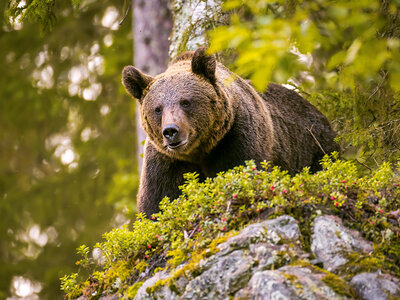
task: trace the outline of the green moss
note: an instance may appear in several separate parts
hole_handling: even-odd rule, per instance
[[[357,299],[359,298],[356,293],[343,279],[336,275],[328,272],[325,272],[326,274],[322,281],[327,285],[336,293],[343,296],[347,297],[351,299]]]
[[[145,261],[140,261],[137,265],[136,263],[135,269],[136,269],[140,272],[142,272],[150,265]]]
[[[395,274],[399,274],[399,265],[394,265],[392,260],[388,260],[385,256],[378,252],[373,254],[350,253],[346,255],[347,263],[339,268],[339,272],[343,274],[347,274],[348,278],[362,272],[375,272],[379,270],[392,270]]]
[[[129,299],[133,299],[136,295],[139,289],[143,284],[143,282],[140,282],[136,283],[127,289],[126,294]]]
[[[110,286],[115,285],[116,282],[120,282],[122,283],[126,281],[130,275],[132,271],[131,272],[131,267],[128,261],[119,261],[110,268],[105,272],[105,283],[107,287],[112,287]]]
[[[188,252],[181,249],[173,249],[175,250],[171,250],[168,254],[168,256],[172,257],[169,261],[168,259],[168,264],[172,266],[172,267],[176,267],[180,265],[180,264],[188,259]]]
[[[289,249],[282,251],[278,251],[276,252],[276,256],[274,259],[274,263],[272,267],[272,269],[277,269],[287,264],[294,259],[293,254],[290,250],[291,249]]]
[[[157,281],[153,286],[148,288],[147,291],[149,294],[153,294],[157,291],[163,286],[167,286],[172,287],[174,291],[178,294],[180,294],[180,292],[174,283],[181,277],[195,277],[201,273],[199,266],[200,261],[215,254],[219,252],[218,245],[224,242],[228,239],[236,234],[236,232],[231,232],[213,240],[208,247],[199,253],[194,253],[191,259],[187,262],[185,266],[176,271],[168,278]]]
[[[169,280],[165,279],[161,280],[159,280],[153,285],[147,288],[146,291],[148,294],[152,295],[157,291],[161,289],[161,287],[167,285],[169,282]]]
[[[181,39],[180,43],[177,50],[177,55],[185,51],[187,51],[187,46],[186,46],[192,33],[193,27],[194,26],[188,26],[183,33]]]
[[[336,293],[343,296],[348,297],[351,299],[357,299],[359,298],[355,292],[347,283],[347,282],[340,277],[324,269],[317,267],[319,266],[312,265],[309,261],[305,260],[297,260],[290,264],[293,265],[300,266],[320,273],[324,273],[325,275],[322,280],[325,284],[331,288]]]
[[[290,284],[293,287],[297,290],[298,290],[298,294],[301,294],[302,290],[303,292],[303,287],[301,283],[299,281],[297,277],[297,276],[283,272],[282,273],[282,274]]]
[[[308,260],[301,259],[300,259],[293,261],[289,264],[292,266],[309,267],[314,268],[314,264],[313,266]]]

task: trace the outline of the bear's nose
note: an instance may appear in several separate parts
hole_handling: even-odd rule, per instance
[[[177,125],[173,124],[169,124],[165,126],[164,127],[162,133],[169,141],[173,142],[174,140],[177,136],[179,132],[179,128]]]

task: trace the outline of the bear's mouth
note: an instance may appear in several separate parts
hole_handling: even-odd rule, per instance
[[[167,147],[170,149],[175,149],[184,145],[187,143],[187,140],[183,140],[185,141],[180,141],[173,143],[169,143]]]

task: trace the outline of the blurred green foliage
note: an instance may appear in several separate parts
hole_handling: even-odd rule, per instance
[[[225,0],[223,6],[231,12],[230,25],[218,27],[210,33],[212,52],[230,49],[235,53],[236,59],[232,66],[237,73],[252,80],[255,87],[263,92],[270,80],[282,83],[291,83],[326,114],[339,134],[339,140],[347,157],[355,158],[375,168],[377,163],[388,160],[395,161],[400,159],[400,0],[363,0],[357,1],[335,0]]]
[[[124,13],[122,7],[123,3],[103,1],[16,1],[0,1],[0,123],[0,300],[10,296],[24,296],[30,284],[40,284],[31,297],[35,299],[37,291],[40,299],[59,299],[61,295],[58,277],[73,270],[74,254],[76,247],[83,243],[94,244],[103,232],[123,223],[135,212],[135,197],[137,186],[137,178],[135,156],[135,104],[126,95],[120,82],[122,67],[132,62],[132,37],[129,17],[120,27],[118,23]],[[25,279],[25,289],[16,289],[21,277]]]
[[[357,257],[359,263],[346,265],[346,275],[358,272],[362,261],[375,259],[377,264],[365,266],[370,272],[379,269],[393,272],[400,276],[400,248],[398,207],[400,199],[400,190],[399,163],[394,171],[388,162],[366,175],[361,175],[355,162],[337,160],[338,152],[325,157],[322,161],[323,170],[312,175],[307,167],[299,174],[292,176],[276,167],[271,168],[268,163],[264,163],[261,170],[251,161],[242,166],[220,173],[214,178],[200,182],[196,173],[185,174],[186,182],[181,188],[182,195],[174,201],[164,197],[160,205],[162,211],[147,219],[140,215],[130,228],[126,226],[104,234],[103,241],[93,246],[102,256],[102,260],[86,254],[90,251],[83,245],[78,250],[82,258],[77,264],[85,267],[62,278],[62,288],[70,300],[82,294],[89,297],[115,293],[122,299],[133,298],[142,281],[162,268],[170,271],[172,275],[156,284],[153,290],[163,285],[169,286],[180,276],[190,277],[196,270],[201,259],[209,256],[218,251],[217,245],[236,233],[246,225],[258,219],[271,218],[284,214],[290,214],[298,220],[304,237],[302,246],[306,249],[310,247],[311,225],[315,217],[322,214],[336,215],[342,218],[347,226],[361,231],[364,237],[374,242],[374,254],[368,254],[363,257]],[[183,268],[173,269],[185,262]]]

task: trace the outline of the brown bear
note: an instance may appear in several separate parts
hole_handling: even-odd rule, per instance
[[[214,55],[207,55],[205,48],[200,48],[193,52],[186,52],[174,59],[165,72],[155,77],[148,76],[132,66],[126,66],[123,71],[123,84],[128,92],[139,100],[142,125],[148,136],[145,143],[143,168],[138,196],[138,211],[149,216],[159,210],[159,201],[166,196],[174,200],[179,194],[178,187],[184,183],[183,174],[196,171],[202,178],[215,176],[219,172],[243,164],[247,160],[253,160],[258,164],[265,160],[279,166],[293,174],[300,171],[304,166],[309,166],[312,172],[320,169],[319,161],[325,153],[340,150],[334,140],[335,134],[325,116],[312,105],[295,92],[273,83],[269,84],[267,91],[260,95],[249,82],[234,74],[216,60]]]

